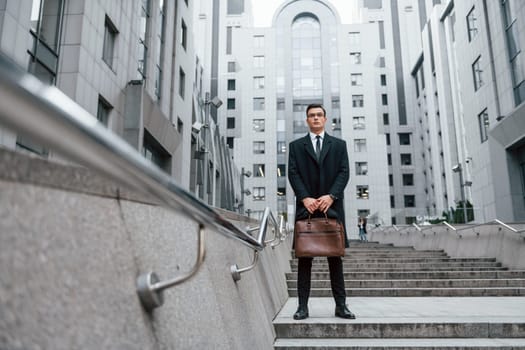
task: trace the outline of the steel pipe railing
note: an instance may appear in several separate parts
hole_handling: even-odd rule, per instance
[[[200,223],[197,262],[188,274],[161,283],[157,275],[152,272],[139,276],[137,280],[137,291],[144,306],[148,311],[162,304],[162,291],[174,285],[182,283],[195,275],[204,260],[204,243],[203,225],[208,225],[224,236],[236,240],[258,252],[264,249],[267,224],[265,220],[271,219],[273,224],[275,221],[272,215],[266,215],[260,226],[259,235],[255,238],[225,218],[212,208],[178,185],[174,179],[141,155],[137,150],[99,123],[96,119],[57,88],[43,83],[32,75],[24,71],[20,67],[0,53],[0,123],[13,131],[25,135],[71,159],[139,192],[155,198],[159,203],[173,210],[181,212]],[[274,224],[275,229],[280,228]],[[285,234],[280,231],[279,235]]]

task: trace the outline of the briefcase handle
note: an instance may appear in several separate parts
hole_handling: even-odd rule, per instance
[[[310,215],[309,213],[308,218],[307,224],[310,225],[311,223],[311,213]],[[324,213],[326,222],[328,225],[328,217],[326,212]]]

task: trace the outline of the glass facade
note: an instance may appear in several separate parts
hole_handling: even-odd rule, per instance
[[[322,99],[322,68],[320,23],[313,17],[305,15],[295,20],[292,26],[292,42],[293,48],[292,52],[293,58],[293,94],[294,98]]]

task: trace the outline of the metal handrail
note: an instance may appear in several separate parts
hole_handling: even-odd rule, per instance
[[[162,205],[191,217],[202,225],[209,225],[223,235],[238,241],[256,251],[264,250],[266,230],[260,229],[257,239],[228,220],[212,208],[178,185],[174,179],[141,155],[137,150],[103,126],[91,115],[54,86],[47,85],[22,69],[0,53],[0,122],[10,129],[30,137],[40,143],[55,150],[74,161],[93,169],[120,183],[128,186],[159,201]],[[137,281],[138,292],[145,308],[149,310],[162,304],[162,290],[193,277],[204,260],[204,239],[201,225],[199,236],[199,251],[196,264],[187,275],[161,283],[153,272],[140,276]],[[260,227],[266,227],[266,223],[262,222]]]
[[[259,232],[259,236],[263,241],[265,246],[269,245],[273,248],[285,240],[287,233],[284,223],[284,217],[280,215],[280,221],[278,225],[269,207],[267,207],[264,212],[258,228]],[[236,263],[230,267],[231,274],[234,281],[240,281],[242,272],[243,273],[251,270],[257,265],[259,252],[254,250],[254,256],[252,264],[243,268],[239,268]],[[266,232],[268,227],[268,222],[273,226],[274,238],[268,241],[264,241],[264,236]]]

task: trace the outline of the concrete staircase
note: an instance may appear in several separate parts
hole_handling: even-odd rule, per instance
[[[357,316],[357,320],[345,320],[333,317],[334,305],[331,293],[328,269],[325,258],[315,258],[312,270],[312,282],[311,297],[309,304],[310,318],[300,321],[292,320],[297,306],[296,289],[297,263],[295,259],[291,262],[292,272],[287,274],[287,279],[290,298],[274,321],[277,338],[274,345],[278,349],[525,349],[525,271],[510,271],[492,258],[450,258],[442,251],[417,251],[411,247],[399,247],[371,242],[352,241],[344,260],[345,281],[349,307]]]

